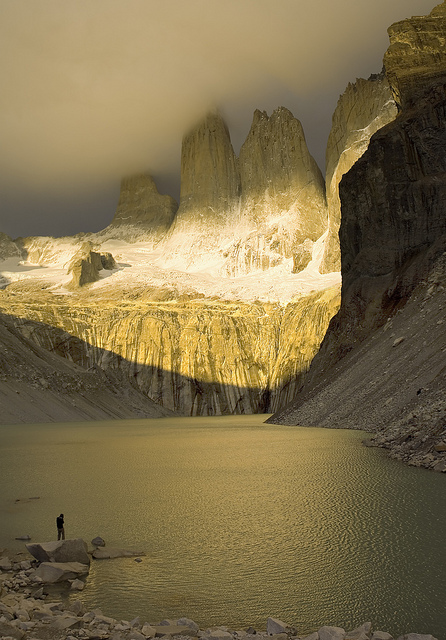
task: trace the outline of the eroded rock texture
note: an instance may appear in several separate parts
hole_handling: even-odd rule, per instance
[[[2,296],[2,308],[15,316],[15,330],[42,349],[60,356],[86,369],[95,369],[127,380],[127,384],[141,391],[160,406],[187,415],[209,415],[262,412],[275,409],[289,399],[317,351],[329,321],[339,305],[339,292],[337,288],[313,294],[283,308],[279,305],[213,302],[197,300],[181,304],[169,302],[152,301],[143,295],[121,299],[118,306],[115,298],[96,295],[94,301],[86,295],[58,296],[42,293],[34,301],[27,295],[20,295],[20,286]]]
[[[149,399],[134,385],[118,371],[105,371],[95,366],[87,370],[68,359],[59,357],[58,352],[67,336],[44,324],[41,328],[37,323],[22,330],[21,321],[13,316],[0,314],[0,423],[5,424],[48,422],[63,422],[81,420],[97,420],[152,417],[162,417],[170,413]],[[33,338],[33,333],[53,331],[55,348],[41,348]]]
[[[358,78],[355,83],[350,83],[345,91],[340,97],[334,114],[326,152],[326,188],[329,224],[329,231],[320,272],[340,271],[339,227],[341,218],[341,204],[339,196],[339,184],[343,176],[364,153],[373,134],[396,117],[397,109],[389,84],[384,74],[372,76],[367,80]]]
[[[390,45],[384,56],[384,63],[389,81],[396,101],[400,107],[408,107],[415,104],[420,97],[435,84],[443,82],[446,74],[446,35],[445,31],[446,3],[444,2],[435,7],[429,16],[414,17],[393,24],[388,30]]]
[[[210,114],[183,140],[180,207],[169,235],[160,264],[185,268],[201,268],[210,262],[216,265],[223,276],[239,276],[287,263],[289,270],[295,272],[303,270],[311,260],[313,243],[325,232],[327,218],[323,179],[319,169],[308,151],[300,122],[286,108],[279,108],[269,118],[265,112],[256,111],[250,131],[237,159],[232,147],[228,130],[220,115],[216,113]]]
[[[227,266],[236,274],[246,272],[256,267],[265,269],[280,263],[284,259],[292,258],[295,253],[304,252],[311,260],[311,244],[325,232],[327,220],[323,179],[319,168],[308,150],[301,123],[287,109],[280,107],[269,118],[266,112],[255,111],[249,134],[240,151],[239,160],[241,183],[240,241],[235,245]],[[304,268],[304,263],[297,265],[296,270]]]
[[[233,226],[239,210],[240,182],[237,159],[233,150],[228,129],[220,114],[214,112],[209,114],[183,139],[181,159],[181,186],[180,203],[165,251],[166,262],[171,263],[177,261],[186,266],[219,250],[222,237],[226,237]]]
[[[143,236],[151,235],[159,240],[165,234],[172,224],[178,206],[175,200],[170,196],[160,194],[152,177],[147,174],[138,174],[123,179],[121,183],[120,196],[116,212],[111,224],[112,227],[130,227],[127,233],[131,233],[131,227],[137,227]]]
[[[391,42],[390,55],[386,56],[391,82],[402,108],[397,118],[372,137],[368,149],[344,177],[340,186],[342,217],[340,232],[343,282],[341,308],[331,323],[320,351],[313,362],[306,387],[296,402],[272,420],[364,428],[381,432],[380,443],[391,448],[398,457],[441,470],[446,470],[446,459],[440,445],[446,437],[444,388],[446,364],[444,312],[446,281],[446,72],[442,75],[436,62],[445,50],[433,47],[442,45],[446,31],[446,14],[444,2],[427,17],[412,19],[390,28]],[[410,34],[412,70],[395,53],[405,54]],[[353,395],[352,371],[356,372]]]

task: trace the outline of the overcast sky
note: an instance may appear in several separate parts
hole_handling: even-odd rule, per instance
[[[236,152],[248,133],[254,108],[270,111],[279,106],[287,106],[303,124],[310,150],[323,169],[325,147],[335,103],[349,81],[381,71],[383,55],[388,45],[387,26],[400,19],[428,13],[439,1],[429,0],[205,0],[0,0],[0,230],[11,235],[59,235],[98,230],[110,223],[117,205],[120,177],[139,171],[150,171],[162,191],[177,196],[182,135],[211,108],[218,107],[227,120]]]

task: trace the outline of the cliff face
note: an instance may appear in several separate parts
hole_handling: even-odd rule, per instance
[[[303,270],[311,260],[312,244],[326,231],[327,219],[323,179],[320,170],[308,150],[301,123],[284,107],[276,110],[269,118],[265,112],[255,111],[250,131],[240,151],[239,163],[241,186],[241,196],[238,240],[233,247],[226,262],[226,271],[232,275],[247,273],[256,268],[267,269],[286,260],[295,259],[292,267],[295,272]]]
[[[327,239],[320,272],[340,271],[339,227],[341,218],[341,204],[339,196],[339,184],[343,176],[363,154],[366,150],[372,135],[396,117],[397,109],[389,84],[384,74],[371,77],[367,80],[359,79],[353,84],[349,84],[343,95],[339,99],[333,118],[332,126],[327,144],[326,157],[326,188],[329,224],[329,234]]]
[[[273,419],[293,423],[308,422],[338,427],[350,426],[382,431],[377,441],[391,448],[397,456],[430,467],[446,471],[446,461],[442,447],[446,436],[444,391],[446,363],[444,320],[446,273],[445,253],[446,247],[446,71],[443,75],[436,62],[445,49],[433,50],[432,43],[446,42],[446,14],[444,2],[425,18],[415,18],[390,28],[391,46],[385,59],[392,88],[402,107],[398,117],[372,137],[367,151],[344,177],[340,186],[342,217],[340,232],[343,278],[341,308],[331,323],[321,348],[312,365],[306,386],[296,401]],[[395,53],[411,48],[412,71]],[[354,404],[351,395],[353,370],[360,377],[355,384]]]
[[[155,182],[149,174],[138,174],[123,179],[121,183],[120,196],[116,212],[111,224],[112,228],[119,228],[122,234],[123,229],[127,228],[127,234],[132,235],[132,228],[136,226],[139,231],[139,235],[150,235],[156,240],[160,240],[170,227],[174,219],[178,206],[175,200],[171,196],[159,194]]]
[[[163,266],[174,265],[184,268],[191,267],[217,253],[221,247],[221,242],[230,237],[239,209],[240,181],[237,159],[233,150],[228,129],[219,113],[211,113],[183,139],[181,158],[181,182],[180,205],[170,232],[164,251]]]
[[[0,363],[0,424],[14,424],[24,422],[62,422],[84,420],[93,420],[151,418],[163,417],[171,414],[150,400],[134,385],[117,371],[105,372],[97,367],[86,370],[68,359],[59,357],[52,349],[39,347],[35,340],[26,336],[44,329],[37,324],[28,323],[26,330],[19,330],[17,318],[0,313],[0,348],[2,355]]]
[[[197,299],[182,303],[170,301],[153,300],[154,292],[134,292],[127,300],[122,291],[97,293],[94,297],[81,291],[70,296],[42,292],[34,297],[28,288],[18,284],[3,292],[1,308],[14,318],[14,331],[41,349],[60,356],[88,370],[93,367],[107,375],[118,376],[126,385],[139,390],[161,407],[187,415],[209,415],[262,412],[276,409],[292,396],[303,372],[307,370],[331,318],[339,305],[339,289],[335,288],[310,295],[286,306],[266,304],[228,303]],[[296,332],[295,323],[298,317],[300,326]]]
[[[223,276],[236,277],[282,265],[292,272],[302,271],[311,261],[313,244],[326,230],[326,210],[323,179],[319,169],[308,151],[301,124],[287,109],[279,108],[270,117],[259,111],[255,112],[252,127],[237,159],[232,147],[228,130],[220,115],[215,113],[209,115],[183,140],[182,157],[180,206],[164,247],[160,266],[196,270],[210,264]]]
[[[409,107],[415,104],[418,98],[422,97],[433,85],[443,81],[446,74],[445,35],[444,23],[446,15],[446,3],[444,2],[433,9],[429,16],[415,17],[395,23],[388,30],[390,45],[385,54],[384,60],[387,76],[392,87],[392,91],[396,101],[401,107]]]

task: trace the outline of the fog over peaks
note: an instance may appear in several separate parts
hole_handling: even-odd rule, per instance
[[[181,137],[209,109],[217,106],[227,119],[236,151],[247,134],[255,107],[270,111],[281,105],[288,107],[303,123],[309,145],[319,164],[323,163],[324,149],[334,107],[347,82],[381,70],[382,57],[388,43],[386,29],[392,22],[416,14],[427,14],[436,3],[431,0],[339,0],[335,4],[330,0],[280,0],[274,4],[267,0],[162,0],[78,0],[69,3],[58,0],[2,0],[0,7],[0,142],[0,230],[14,236],[42,233],[61,234],[103,228],[112,218],[121,176],[142,170],[152,172],[164,189],[177,192]]]

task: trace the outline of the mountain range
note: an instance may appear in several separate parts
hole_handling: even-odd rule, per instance
[[[180,202],[159,193],[152,177],[143,173],[123,178],[117,211],[104,231],[63,238],[33,237],[12,239],[0,233],[0,422],[8,423],[183,415],[210,415],[259,412],[274,413],[270,422],[360,428],[374,432],[373,444],[387,447],[403,460],[446,471],[446,441],[444,395],[446,344],[443,320],[445,289],[446,194],[445,55],[446,5],[444,1],[427,16],[410,18],[391,26],[382,73],[350,83],[338,101],[327,146],[325,178],[308,150],[301,123],[284,106],[269,114],[256,110],[250,131],[237,157],[226,124],[218,111],[206,114],[182,140]]]

